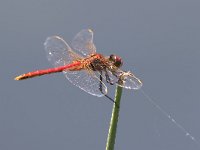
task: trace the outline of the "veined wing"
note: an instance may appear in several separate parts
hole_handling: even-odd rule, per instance
[[[100,91],[100,82],[101,82],[97,76],[96,76],[94,72],[87,70],[82,70],[78,71],[65,71],[63,72],[68,80],[73,84],[75,85],[86,92],[90,94],[95,96],[100,97],[105,96],[103,95],[107,94],[107,89],[106,85],[102,82],[102,91]]]
[[[80,31],[74,38],[72,42],[72,47],[73,49],[78,51],[82,53],[85,56],[95,53],[96,53],[96,48],[93,42],[93,31],[90,29],[84,29]]]
[[[83,58],[74,52],[72,50],[69,46],[61,37],[57,36],[51,36],[53,37],[48,37],[44,44],[47,55],[48,60],[56,67],[61,66],[63,66],[70,63],[71,62],[76,59],[81,59]],[[99,90],[99,86],[100,82],[98,77],[93,73],[87,74],[90,73],[86,70],[82,70],[78,71],[63,71],[64,74],[69,81],[73,84],[90,94],[96,96],[100,97],[105,95],[107,92],[107,88],[103,82],[102,85],[102,92]]]
[[[109,77],[112,83],[115,83],[124,88],[138,90],[136,89],[140,89],[142,86],[142,82],[133,74],[129,71],[126,72],[116,68],[116,69],[111,70],[107,70],[107,74]],[[105,73],[106,75],[105,71],[104,74],[103,78],[106,80]]]
[[[72,50],[69,46],[61,37],[57,36],[52,36],[47,38],[44,44],[47,57],[49,61],[52,65],[56,67],[61,66],[68,64],[74,60],[74,59],[81,58],[79,55],[72,51]]]
[[[142,86],[142,82],[133,74],[129,71],[126,72],[122,71],[119,75],[119,79],[117,84],[122,87],[129,89],[132,89],[137,90],[141,88]]]

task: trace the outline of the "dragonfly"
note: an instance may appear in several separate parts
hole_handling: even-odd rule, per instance
[[[15,78],[15,80],[22,80],[40,76],[54,73],[63,72],[65,76],[70,82],[84,91],[92,95],[99,97],[105,96],[111,99],[107,94],[108,90],[107,89],[106,83],[111,85],[116,84],[124,88],[128,89],[132,89],[136,90],[142,88],[142,82],[134,74],[129,71],[124,71],[120,69],[123,64],[121,57],[113,54],[109,56],[105,56],[102,54],[96,53],[96,47],[93,41],[94,32],[90,29],[83,29],[76,35],[72,41],[70,47],[64,39],[59,36],[52,36],[47,38],[44,44],[45,50],[47,57],[48,61],[55,67],[53,68],[41,70],[38,70],[20,75]]]

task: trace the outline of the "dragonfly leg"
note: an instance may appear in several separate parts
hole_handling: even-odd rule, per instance
[[[103,79],[102,76],[102,72],[100,72],[100,77],[99,90],[102,92],[100,93],[104,94],[104,96],[114,103],[115,103],[115,105],[119,108],[118,104],[114,101],[111,97],[104,93],[103,93],[102,86]]]
[[[99,89],[101,92],[102,93],[104,94],[102,88],[102,73],[100,76]]]
[[[111,80],[106,69],[105,68],[105,72],[106,82],[110,84],[111,85],[115,84],[111,81]]]

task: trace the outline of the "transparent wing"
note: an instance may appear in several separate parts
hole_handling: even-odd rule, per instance
[[[117,84],[122,87],[129,89],[132,89],[137,90],[141,88],[142,86],[142,82],[130,72],[129,71],[127,72],[121,72],[119,76],[119,79]]]
[[[98,77],[92,72],[88,72],[87,70],[81,70],[79,71],[64,71],[64,73],[66,77],[70,82],[86,92],[90,94],[95,96],[100,97],[104,96],[107,92],[107,88],[103,82],[102,83],[102,93],[99,88],[100,88],[100,81]]]
[[[72,42],[72,47],[73,49],[78,51],[82,53],[85,56],[95,53],[96,53],[96,48],[93,42],[93,31],[90,29],[83,29],[85,30],[81,30],[74,38]]]
[[[72,51],[68,44],[60,37],[58,36],[50,36],[52,37],[48,37],[45,42],[44,45],[47,56],[48,59],[51,64],[56,67],[65,65],[71,62],[71,61],[80,57],[79,55]]]
[[[69,46],[61,37],[57,36],[53,36],[47,38],[44,44],[46,53],[47,53],[47,57],[51,64],[56,67],[61,66],[68,64],[74,60],[77,59],[82,59],[82,57],[74,52],[72,50]],[[70,82],[83,90],[88,93],[92,95],[100,97],[105,95],[107,92],[107,88],[103,82],[102,85],[102,91],[99,90],[100,86],[100,81],[98,77],[92,71],[86,70],[81,70],[79,71],[63,71],[63,72],[66,77]],[[85,31],[79,36],[83,36],[84,32],[87,32]],[[85,39],[89,39],[88,38],[92,40],[92,38],[89,38],[89,37]],[[93,34],[91,33],[90,33],[91,35]]]
[[[128,71],[129,72],[125,72],[117,68],[110,70],[109,69],[103,72],[105,73],[101,76],[105,79],[104,80],[108,79],[106,77],[106,73],[112,83],[115,83],[124,88],[138,90],[136,89],[140,89],[142,86],[142,82],[136,77],[132,73]]]

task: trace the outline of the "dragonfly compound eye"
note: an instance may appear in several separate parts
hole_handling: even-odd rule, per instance
[[[122,61],[121,57],[120,57],[116,55],[111,54],[109,58],[110,61],[113,62],[114,65],[119,68],[120,67],[123,65],[123,61]]]

